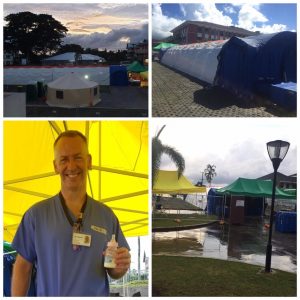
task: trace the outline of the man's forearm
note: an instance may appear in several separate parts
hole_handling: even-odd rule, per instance
[[[16,296],[14,297],[23,296],[27,296],[28,290],[30,285],[32,270],[32,265],[20,256],[18,255],[15,263],[13,268],[13,272],[11,288],[11,296]]]

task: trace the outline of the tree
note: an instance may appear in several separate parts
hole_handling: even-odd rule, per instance
[[[172,147],[165,145],[160,141],[159,137],[161,133],[165,127],[165,124],[159,131],[156,136],[152,138],[152,187],[153,187],[156,180],[161,161],[161,158],[164,153],[168,155],[175,164],[177,166],[178,172],[178,178],[182,175],[185,168],[185,161],[182,155],[176,150]]]
[[[4,18],[7,24],[4,28],[4,40],[7,42],[3,45],[6,46],[12,51],[16,53],[20,53],[26,57],[27,61],[30,61],[31,57],[37,55],[46,56],[44,55],[54,53],[60,46],[62,42],[61,40],[65,35],[68,29],[50,15],[46,14],[34,14],[30,12],[19,12],[21,13],[11,14]]]
[[[217,174],[215,170],[216,170],[216,166],[214,165],[208,164],[205,170],[204,169],[204,174],[206,178],[206,179],[210,186],[211,186],[211,183],[213,179],[213,177],[217,176]]]

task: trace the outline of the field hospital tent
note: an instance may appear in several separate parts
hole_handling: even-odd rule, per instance
[[[241,196],[260,197],[265,197],[272,198],[272,190],[273,182],[270,180],[248,179],[244,178],[238,178],[237,180],[225,187],[216,190],[217,193],[223,195],[237,195]],[[279,199],[295,199],[295,196],[293,194],[284,192],[281,188],[276,188],[275,197]]]
[[[183,174],[179,179],[178,176],[178,171],[173,171],[159,170],[157,176],[156,182],[154,184],[152,191],[153,194],[181,194],[202,193],[206,193],[206,187],[200,187],[194,186]]]
[[[215,84],[226,88],[238,94],[244,95],[248,95],[253,93],[257,85],[266,83],[271,84],[275,84],[283,82],[296,82],[296,72],[297,66],[296,53],[297,33],[285,31],[284,32],[251,36],[245,38],[233,37],[222,47],[218,57],[219,62],[216,74]]]
[[[100,102],[99,87],[97,82],[91,81],[84,79],[73,73],[61,77],[53,81],[48,84],[47,93],[47,104],[51,106],[66,107],[83,107],[92,106]]]
[[[215,41],[175,46],[167,49],[163,55],[160,62],[168,66],[207,83],[212,84],[214,80],[218,64],[218,60],[217,58],[225,42],[220,40],[221,41]]]
[[[61,54],[50,57],[42,60],[43,64],[51,65],[54,64],[63,64],[70,63],[74,64],[76,61],[76,52],[67,52]],[[99,56],[90,54],[80,54],[79,58],[79,62],[86,63],[94,63],[105,62],[105,59]]]
[[[122,229],[127,237],[148,235],[148,123],[141,121],[13,121],[4,121],[4,140],[3,145],[4,159],[4,171],[3,175],[4,183],[3,203],[4,211],[4,240],[10,242],[13,238],[16,230],[25,211],[34,204],[58,193],[60,188],[60,176],[55,174],[53,167],[53,143],[59,133],[67,129],[73,129],[81,131],[88,139],[89,151],[92,156],[92,168],[89,172],[87,184],[88,188],[87,192],[95,199],[111,207],[119,219]]]
[[[273,182],[270,180],[250,179],[244,178],[239,178],[227,186],[216,190],[212,192],[210,197],[208,197],[208,210],[209,214],[215,214],[221,217],[229,217],[232,224],[237,223],[243,224],[245,216],[263,216],[265,209],[265,198],[272,198],[272,192]],[[276,188],[275,195],[275,199],[288,200],[295,200],[295,196],[284,192],[281,188]]]

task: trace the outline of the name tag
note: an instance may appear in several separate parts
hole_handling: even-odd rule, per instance
[[[74,232],[72,238],[72,244],[75,245],[81,246],[90,247],[91,243],[91,235],[80,233],[78,233]]]
[[[107,230],[104,228],[93,225],[91,225],[91,229],[95,231],[106,235],[107,234]]]

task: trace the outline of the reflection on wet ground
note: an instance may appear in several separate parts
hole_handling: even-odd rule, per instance
[[[198,257],[196,256],[230,260],[234,260],[264,266],[265,262],[265,256],[268,234],[268,229],[265,228],[263,220],[259,219],[250,219],[243,225],[219,225],[219,224],[197,229],[183,231],[171,232],[153,233],[153,247],[152,251],[153,255],[174,255]],[[272,268],[292,272],[296,272],[296,234],[282,233],[274,231],[272,242],[273,246],[272,257]]]

